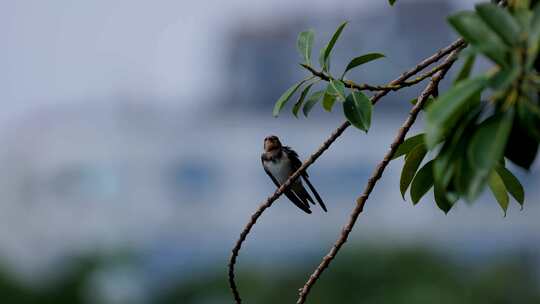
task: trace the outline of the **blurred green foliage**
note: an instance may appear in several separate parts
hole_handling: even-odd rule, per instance
[[[353,252],[346,253],[322,276],[320,284],[311,292],[308,302],[313,304],[324,303],[364,303],[391,304],[456,303],[492,304],[505,303],[540,303],[540,287],[530,266],[527,262],[518,256],[506,257],[479,264],[477,260],[470,264],[464,265],[424,249],[402,249],[388,250],[356,248]],[[241,272],[238,277],[239,285],[245,301],[249,303],[294,303],[298,289],[303,285],[310,271],[310,265],[314,265],[318,260],[312,260],[310,264],[295,268],[288,266],[272,270],[270,274],[264,271]],[[225,274],[179,286],[159,303],[213,303],[217,299],[228,299],[228,291],[224,285]]]
[[[421,304],[470,303],[479,304],[528,303],[535,304],[540,303],[540,285],[535,273],[535,265],[527,256],[517,254],[475,259],[465,262],[459,262],[429,250],[416,248],[370,249],[357,247],[344,253],[322,277],[318,288],[313,291],[308,301],[313,304],[322,303],[414,303]],[[32,287],[19,283],[6,272],[0,272],[0,291],[3,304],[93,303],[87,299],[88,279],[101,263],[111,264],[107,259],[99,258],[80,259],[71,270],[53,283],[42,284],[48,287]],[[306,259],[299,266],[291,266],[291,262],[280,265],[276,263],[272,269],[247,266],[238,274],[239,284],[246,303],[293,303],[296,297],[297,289],[301,287],[308,275],[311,266],[318,262],[318,257]],[[181,280],[150,296],[153,304],[226,303],[230,303],[230,296],[224,267],[217,265],[204,273],[193,274],[189,280]]]

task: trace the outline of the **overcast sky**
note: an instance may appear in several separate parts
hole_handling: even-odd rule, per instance
[[[280,18],[300,14],[320,14],[326,12],[343,15],[340,19],[348,19],[347,15],[387,4],[383,0],[344,1],[303,0],[299,1],[280,0],[176,1],[139,1],[125,0],[63,1],[57,0],[43,1],[5,0],[0,2],[0,98],[3,106],[0,115],[0,126],[8,119],[12,119],[42,105],[103,101],[119,96],[147,97],[154,102],[172,103],[176,106],[187,106],[196,99],[202,82],[211,82],[215,92],[219,91],[225,57],[220,55],[227,30],[240,24],[248,26],[279,22]]]

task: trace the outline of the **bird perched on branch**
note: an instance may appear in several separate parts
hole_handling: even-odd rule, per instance
[[[265,171],[273,181],[277,187],[280,187],[290,176],[301,167],[302,163],[299,159],[297,153],[288,146],[283,146],[277,136],[272,135],[264,138],[264,151],[261,156],[262,164]],[[299,177],[284,193],[290,201],[306,213],[311,214],[309,202],[315,205],[315,202],[304,186],[301,179]],[[317,200],[322,209],[326,212],[327,208],[316,190],[309,180],[307,172],[303,171],[301,176]]]

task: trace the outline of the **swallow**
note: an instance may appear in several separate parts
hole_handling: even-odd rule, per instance
[[[264,138],[264,151],[261,156],[262,165],[265,171],[278,188],[296,171],[301,167],[302,163],[299,158],[297,153],[288,146],[283,146],[277,136],[272,135]],[[289,200],[299,208],[310,215],[311,213],[309,202],[316,204],[312,197],[305,188],[299,177],[284,193]],[[309,179],[308,173],[305,171],[300,175],[312,192],[322,209],[327,213],[327,209],[323,201]]]

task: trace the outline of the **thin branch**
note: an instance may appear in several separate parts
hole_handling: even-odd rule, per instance
[[[268,197],[264,203],[260,205],[256,212],[252,215],[250,220],[241,233],[240,236],[232,250],[232,254],[228,265],[229,269],[229,283],[235,299],[236,303],[241,304],[241,299],[235,281],[234,269],[238,254],[244,241],[259,217],[260,217],[265,210],[270,207],[273,203],[300,175],[305,170],[325,151],[329,148],[332,143],[344,132],[346,128],[350,126],[349,121],[339,126],[325,142],[320,146],[318,150],[307,159],[299,169],[288,178],[289,179],[277,189],[272,196]]]
[[[351,214],[348,222],[343,228],[340,236],[328,254],[323,258],[321,262],[300,291],[297,304],[301,304],[305,302],[307,295],[322,273],[329,265],[336,256],[340,249],[345,243],[356,222],[358,217],[363,210],[365,204],[368,198],[393,156],[398,147],[403,141],[407,133],[416,120],[418,114],[424,105],[430,95],[437,91],[438,85],[452,65],[456,60],[456,56],[460,49],[459,48],[450,54],[442,65],[443,67],[433,77],[429,83],[420,95],[416,104],[410,112],[408,117],[399,130],[387,153],[375,169],[367,183],[363,193],[356,201],[356,205]]]
[[[298,170],[291,175],[286,182],[281,185],[277,190],[260,205],[242,231],[232,250],[228,266],[228,276],[229,284],[235,300],[239,304],[241,303],[241,298],[235,280],[235,267],[238,255],[243,243],[246,239],[252,228],[265,210],[270,207],[273,203],[311,164],[315,162],[320,155],[329,148],[351,124],[347,121],[339,126],[324,143],[320,146],[318,150],[309,157]],[[431,56],[423,60],[413,68],[405,72],[397,78],[389,83],[389,85],[398,85],[410,78],[433,63],[438,61],[447,54],[453,51],[464,47],[465,43],[461,39],[440,50]],[[371,98],[372,103],[376,104],[381,98],[387,94],[390,90],[383,90]]]
[[[359,84],[349,80],[344,80],[345,87],[362,91],[396,91],[405,87],[410,87],[432,76],[437,72],[444,68],[444,65],[440,65],[435,68],[410,81],[402,81],[381,86],[366,84]],[[436,53],[432,56],[422,61],[419,65],[426,67],[425,66],[426,62],[430,64],[439,60],[451,52],[457,47],[461,47],[465,45],[465,43],[461,38],[452,44]],[[332,78],[330,75],[322,71],[317,70],[311,66],[304,64],[299,64],[314,75],[323,80],[328,81]],[[410,77],[412,75],[407,73]],[[415,74],[420,71],[416,71]]]
[[[345,87],[361,91],[395,91],[399,90],[403,88],[412,86],[430,77],[440,70],[444,68],[444,65],[439,65],[433,69],[421,75],[410,81],[404,81],[398,84],[394,85],[371,85],[366,83],[362,84],[358,84],[351,80],[343,80]],[[315,76],[323,80],[328,81],[330,80],[331,76],[321,71],[317,71],[312,67],[308,65],[304,64],[299,64],[303,67],[309,71]]]

